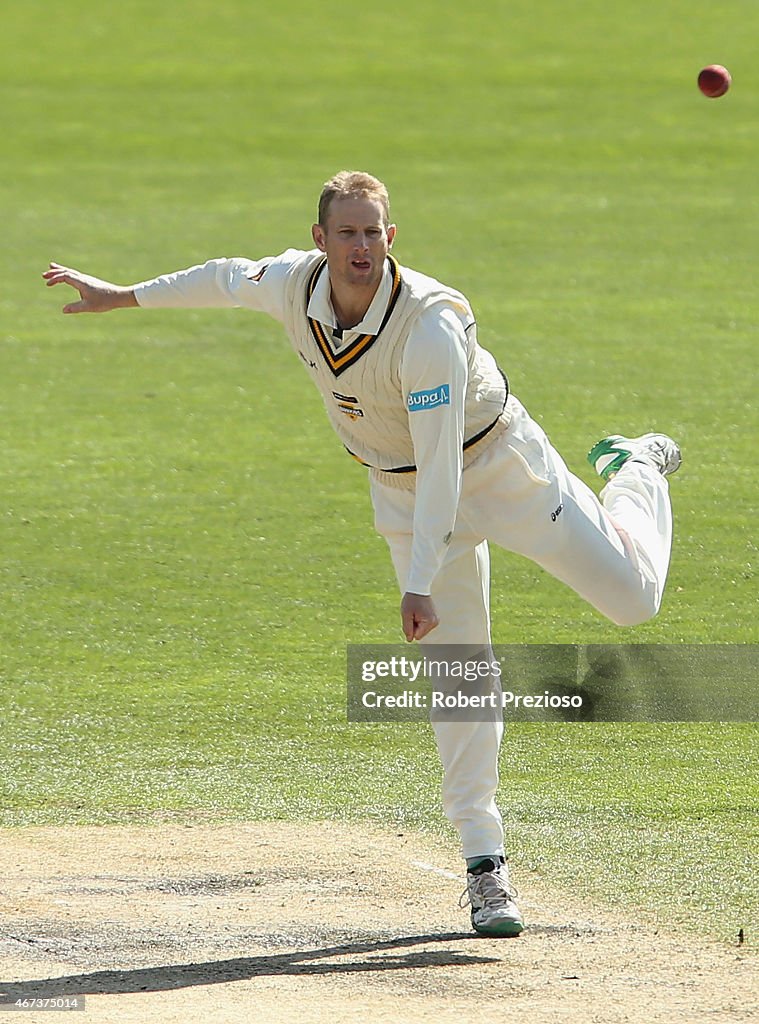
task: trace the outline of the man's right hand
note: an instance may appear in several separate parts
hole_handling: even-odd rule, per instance
[[[63,307],[63,313],[102,313],[118,308],[136,307],[138,304],[132,288],[115,285],[58,264],[51,261],[49,270],[42,275],[48,286],[67,284],[79,291],[80,301],[70,303]]]
[[[438,626],[439,620],[432,599],[428,596],[406,592],[403,596],[401,604],[401,610],[402,628],[407,641],[420,640]]]

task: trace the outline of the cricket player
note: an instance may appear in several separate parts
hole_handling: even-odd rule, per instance
[[[631,439],[616,434],[595,444],[588,457],[606,483],[600,499],[572,473],[515,396],[492,355],[478,344],[474,313],[465,297],[452,288],[399,264],[390,252],[396,235],[385,185],[368,173],[343,171],[324,185],[312,234],[314,247],[259,259],[223,258],[127,287],[117,286],[52,262],[44,276],[48,285],[68,284],[78,291],[80,299],[65,306],[64,313],[104,312],[118,308],[245,307],[280,320],[303,368],[321,393],[331,424],[350,455],[367,467],[377,530],[387,540],[402,596],[400,614],[405,639],[490,651],[488,541],[530,558],[620,626],[640,624],[658,612],[669,564],[673,524],[666,477],[680,465],[679,447],[666,435],[650,434]],[[467,866],[467,897],[474,929],[488,936],[517,936],[525,927],[508,874],[501,816],[495,802],[503,721],[457,721],[443,714],[431,720],[444,770],[442,806],[459,833]]]

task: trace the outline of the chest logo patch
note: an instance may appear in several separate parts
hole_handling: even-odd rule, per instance
[[[333,391],[332,393],[337,403],[338,409],[354,421],[364,417],[364,412],[359,406],[357,397],[344,395]]]

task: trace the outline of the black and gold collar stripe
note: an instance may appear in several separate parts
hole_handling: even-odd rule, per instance
[[[307,317],[312,334],[327,364],[333,373],[337,377],[356,362],[375,342],[388,322],[400,295],[402,281],[399,264],[389,253],[387,257],[393,277],[391,294],[383,320],[376,335],[365,334],[358,337],[337,354],[333,352],[321,323],[311,317]],[[307,307],[315,288],[317,282],[327,263],[325,256],[317,265],[308,282],[306,296]]]

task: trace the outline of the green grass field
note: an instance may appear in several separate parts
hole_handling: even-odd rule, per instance
[[[681,439],[686,464],[672,485],[677,527],[669,593],[657,620],[623,634],[530,564],[499,551],[493,553],[493,633],[497,642],[753,643],[757,641],[756,260],[759,244],[756,190],[759,8],[749,0],[696,9],[684,0],[565,4],[517,1],[469,10],[446,0],[383,4],[375,10],[283,0],[275,6],[132,0],[102,10],[76,0],[62,7],[32,0],[5,15],[0,51],[4,146],[0,152],[4,235],[0,305],[0,441],[2,446],[0,823],[129,822],[171,813],[212,817],[365,818],[432,831],[453,842],[437,805],[441,770],[426,726],[347,725],[344,704],[345,645],[400,639],[394,578],[384,543],[373,533],[364,472],[344,455],[278,325],[243,312],[123,313],[63,319],[64,289],[45,291],[39,275],[51,259],[124,283],[221,255],[263,255],[308,245],[320,183],[343,166],[372,170],[391,187],[399,259],[466,291],[477,311],[481,338],[575,471],[592,483],[583,452],[603,433],[665,429]],[[573,891],[703,929],[727,939],[756,919],[756,730],[752,725],[515,725],[504,744],[501,803],[513,858],[527,890],[530,868]],[[694,85],[699,67],[717,61],[731,68],[735,86],[722,101],[704,100]]]

